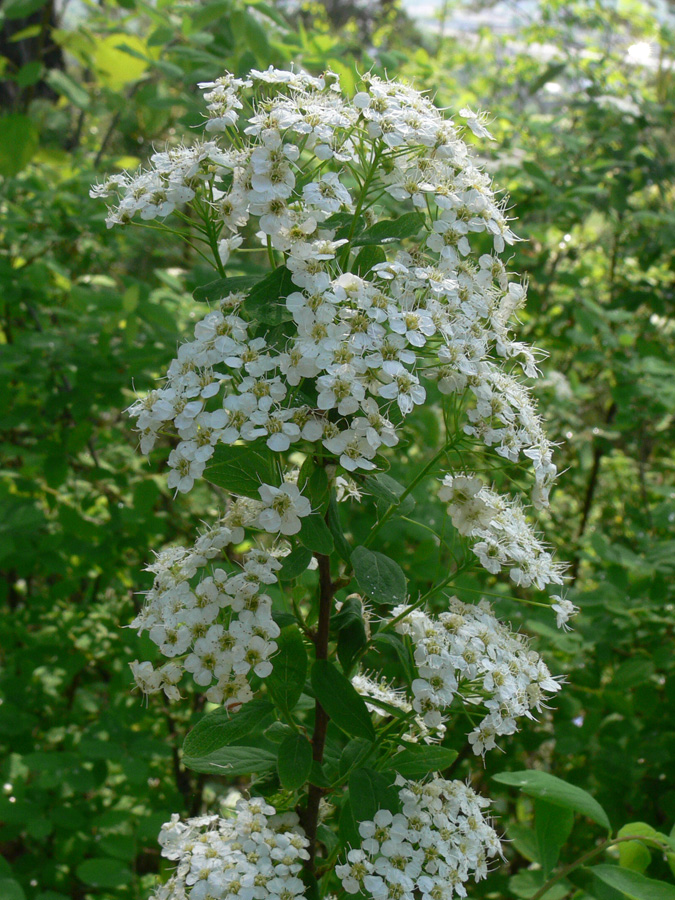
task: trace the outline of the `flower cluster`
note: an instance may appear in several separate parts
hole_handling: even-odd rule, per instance
[[[262,440],[276,453],[318,442],[349,471],[373,469],[379,447],[393,447],[399,440],[397,424],[426,398],[425,382],[435,382],[443,393],[473,396],[465,429],[513,461],[523,454],[532,460],[535,473],[534,505],[544,505],[555,471],[548,442],[526,387],[516,378],[516,365],[529,377],[537,374],[534,351],[509,336],[509,321],[526,296],[523,286],[511,280],[498,256],[514,239],[502,202],[496,199],[487,176],[476,165],[458,128],[422,94],[403,84],[365,75],[363,89],[348,101],[332,72],[320,77],[271,69],[242,80],[230,75],[203,85],[208,112],[207,131],[225,139],[223,148],[216,140],[155,154],[150,172],[114,177],[92,191],[97,196],[118,196],[108,223],[161,216],[198,195],[208,210],[223,265],[251,231],[267,244],[271,260],[285,268],[292,286],[282,297],[282,315],[294,323],[281,340],[259,326],[243,294],[229,293],[195,325],[195,339],[183,345],[169,369],[166,385],[134,404],[143,451],[151,450],[158,431],[172,423],[180,441],[170,456],[171,486],[188,491],[219,443]],[[386,211],[362,200],[376,191],[412,210],[390,232],[371,223]],[[469,128],[482,138],[489,135],[478,117],[463,109]],[[379,254],[357,256],[361,247],[380,243]]]
[[[114,211],[110,211],[106,220],[108,228],[130,222],[137,213],[144,220],[163,218],[195,198],[198,189],[206,180],[208,167],[217,164],[222,155],[216,143],[209,142],[188,147],[169,148],[165,151],[153,154],[151,158],[152,168],[146,171],[139,171],[135,174],[123,173],[109,176],[104,183],[92,187],[90,197],[108,197],[114,193],[121,199]]]
[[[159,839],[164,857],[177,863],[177,869],[168,882],[156,890],[152,900],[218,900],[236,897],[242,900],[291,900],[304,894],[305,886],[299,875],[304,862],[308,857],[308,842],[298,824],[298,816],[292,812],[277,815],[275,809],[260,798],[238,800],[235,817],[206,816],[181,822],[177,814],[163,827]]]
[[[433,618],[421,610],[412,610],[395,626],[399,633],[409,635],[414,646],[414,658],[420,677],[413,682],[413,709],[423,715],[424,722],[431,727],[437,726],[457,695],[461,694],[464,704],[481,705],[487,712],[468,736],[475,754],[482,754],[495,747],[497,736],[512,734],[517,730],[517,719],[523,716],[533,717],[532,710],[541,711],[547,696],[560,690],[560,685],[536,652],[529,650],[525,638],[513,632],[495,618],[489,605],[484,600],[476,605],[467,605],[454,597],[449,599],[449,610]],[[398,607],[393,611],[395,616],[405,614],[406,607]]]
[[[555,562],[547,546],[538,538],[518,502],[490,490],[475,474],[445,475],[439,493],[439,498],[448,504],[448,512],[456,529],[463,535],[479,539],[473,546],[473,550],[483,567],[493,574],[499,573],[503,567],[508,568],[511,579],[518,585],[525,587],[534,585],[542,591],[547,584],[563,585],[565,565]]]
[[[358,673],[351,678],[352,685],[363,698],[369,711],[384,718],[392,707],[406,714],[413,712],[413,705],[409,700],[404,690],[395,688],[383,678],[377,678],[364,673]],[[426,743],[432,743],[442,741],[446,730],[444,723],[440,722],[432,727],[428,726],[421,715],[417,715],[412,722],[408,733],[402,735],[402,740],[407,742],[416,743],[421,740]]]
[[[142,610],[132,623],[139,633],[146,631],[159,650],[170,662],[155,670],[150,662],[134,662],[131,667],[137,683],[146,694],[163,689],[170,699],[179,699],[178,683],[185,671],[191,673],[196,684],[207,688],[206,697],[211,702],[239,705],[253,697],[246,677],[252,672],[264,679],[272,670],[271,657],[278,648],[274,640],[280,629],[272,617],[272,601],[263,588],[276,583],[281,563],[274,552],[257,547],[245,553],[238,571],[217,567],[197,581],[198,572],[224,553],[229,546],[241,543],[244,537],[244,526],[261,525],[260,518],[266,514],[278,517],[281,513],[272,506],[242,498],[232,505],[222,520],[202,534],[192,548],[175,547],[160,552],[148,569],[155,577]],[[288,509],[281,516],[295,527]]]
[[[360,892],[374,900],[450,900],[454,896],[466,897],[465,883],[472,875],[476,882],[486,877],[488,870],[488,861],[500,853],[500,842],[496,833],[484,816],[483,811],[490,803],[460,781],[450,781],[437,777],[427,783],[408,781],[397,775],[401,812],[395,814],[383,809],[376,813],[374,819],[360,823],[361,846],[348,851],[346,863],[335,868],[346,892],[353,894]]]

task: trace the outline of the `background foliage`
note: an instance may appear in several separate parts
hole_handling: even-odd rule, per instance
[[[447,21],[440,34],[423,34],[392,5],[362,10],[309,4],[284,13],[279,5],[222,0],[194,3],[128,1],[61,11],[40,0],[6,0],[1,9],[0,156],[1,409],[0,516],[3,615],[0,619],[0,894],[4,900],[145,897],[160,864],[155,836],[172,811],[195,814],[222,791],[224,780],[187,772],[181,765],[179,748],[189,714],[132,694],[128,661],[145,656],[138,637],[119,626],[132,618],[148,576],[140,570],[154,550],[191,533],[214,498],[198,491],[174,502],[160,473],[169,448],[157,450],[151,467],[140,457],[122,410],[160,374],[190,322],[192,289],[207,280],[197,261],[149,228],[106,231],[101,207],[86,198],[100,172],[134,167],[165,141],[191,140],[195,83],[222,73],[297,61],[314,72],[332,66],[348,90],[354,66],[410,77],[435,91],[439,106],[488,108],[497,140],[487,163],[511,195],[523,242],[515,246],[512,268],[530,277],[523,333],[550,354],[538,389],[564,469],[546,525],[560,556],[572,562],[572,599],[583,608],[572,633],[555,632],[536,608],[494,598],[499,613],[531,634],[552,667],[570,678],[547,720],[511,739],[504,756],[488,757],[485,770],[462,748],[453,772],[494,796],[508,838],[508,866],[480,886],[479,896],[529,898],[553,862],[540,849],[545,809],[492,776],[539,767],[591,792],[607,811],[614,827],[641,820],[668,834],[675,820],[675,666],[672,654],[675,552],[674,422],[675,380],[674,46],[672,27],[644,3],[547,2],[518,32],[500,36],[489,30],[456,36]],[[423,591],[444,561],[434,540],[401,517],[386,525],[387,553],[403,563],[412,591]],[[407,471],[434,453],[439,425],[429,410],[415,414],[416,441],[399,454],[393,476],[405,483]],[[572,861],[603,834],[589,817],[575,822],[562,859]],[[668,862],[639,846],[621,862],[652,877],[668,877]],[[484,573],[465,578],[456,592],[466,600],[510,590]],[[614,900],[625,895],[580,871],[573,878],[580,897]],[[440,515],[419,495],[417,519]]]

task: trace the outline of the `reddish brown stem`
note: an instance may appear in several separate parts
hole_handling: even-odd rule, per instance
[[[329,556],[317,554],[319,573],[319,617],[314,639],[316,659],[328,659],[329,632],[332,603],[336,587],[331,578]],[[322,788],[310,783],[308,792],[307,805],[302,818],[309,845],[310,858],[307,864],[307,869],[314,874],[314,863],[316,852],[316,835],[319,818],[320,802],[324,792]],[[329,716],[317,700],[315,708],[315,720],[312,738],[313,760],[318,764],[322,764]]]

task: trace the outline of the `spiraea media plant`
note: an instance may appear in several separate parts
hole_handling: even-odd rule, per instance
[[[457,754],[446,745],[452,728],[479,757],[515,732],[522,717],[533,720],[560,686],[524,636],[512,631],[480,596],[453,596],[453,583],[472,564],[547,595],[528,601],[551,606],[561,627],[575,610],[558,592],[564,570],[534,528],[530,511],[545,507],[556,472],[551,449],[525,381],[537,376],[536,352],[512,336],[513,321],[527,291],[499,257],[515,240],[506,210],[462,136],[490,139],[483,117],[463,109],[455,122],[428,97],[404,84],[366,75],[352,97],[345,96],[336,75],[270,69],[202,84],[206,139],[156,152],[148,170],[111,176],[91,194],[110,198],[109,225],[148,222],[184,239],[215,269],[214,280],[194,292],[202,310],[191,339],[182,344],[161,385],[132,404],[143,453],[170,442],[168,487],[185,494],[202,478],[215,488],[221,516],[206,526],[191,546],[160,549],[149,567],[155,580],[133,625],[157,646],[157,658],[131,664],[140,691],[180,703],[183,692],[204,691],[208,711],[185,740],[183,763],[194,771],[239,779],[239,796],[213,815],[165,824],[159,841],[176,870],[156,892],[156,900],[287,900],[358,894],[378,900],[451,900],[498,863],[502,847],[485,798],[463,782],[445,777]],[[432,532],[447,561],[427,591],[410,591],[401,561],[381,553],[383,534],[401,516]],[[411,441],[410,428],[422,406],[435,416],[442,436],[407,467],[403,484],[386,472]],[[529,500],[496,489],[496,476],[512,467],[532,480]],[[415,496],[436,496],[444,521],[415,519]]]

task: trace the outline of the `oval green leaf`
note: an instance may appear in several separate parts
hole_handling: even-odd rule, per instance
[[[288,310],[285,303],[285,298],[297,288],[292,280],[291,272],[284,266],[279,266],[273,270],[264,278],[256,283],[249,293],[243,305],[246,312],[259,322],[273,326],[292,319],[292,315]]]
[[[255,700],[242,707],[238,712],[232,713],[223,707],[203,717],[186,737],[183,746],[183,753],[189,757],[201,757],[206,756],[222,747],[233,743],[265,728],[273,714],[274,708],[268,701]]]
[[[225,446],[220,444],[216,449],[212,458],[212,464],[205,469],[206,480],[233,493],[260,500],[259,488],[263,483],[277,485],[279,481],[271,453],[264,443],[258,442],[254,444]]]
[[[454,762],[458,755],[457,751],[439,746],[427,746],[413,745],[403,750],[387,762],[386,769],[395,771],[407,778],[417,778],[446,769]]]
[[[328,660],[315,660],[311,674],[311,682],[318,700],[334,724],[347,734],[373,741],[375,740],[375,730],[365,703],[347,678]]]
[[[393,220],[383,220],[374,224],[352,240],[352,247],[361,246],[399,241],[407,237],[412,237],[418,233],[423,223],[423,218],[419,212],[408,212]]]
[[[299,541],[308,549],[315,553],[326,555],[330,555],[334,548],[334,543],[332,535],[325,521],[321,515],[315,513],[305,517],[301,521],[301,527],[298,537]]]
[[[372,820],[379,809],[387,809],[393,813],[400,812],[400,800],[398,794],[398,790],[393,783],[393,775],[382,773],[366,767],[354,770],[349,777],[349,799],[355,819],[359,822]]]
[[[273,670],[265,682],[268,691],[274,703],[284,714],[288,718],[291,712],[296,705],[303,691],[307,675],[308,663],[307,652],[301,634],[296,626],[284,627],[276,641],[279,652],[272,658]]]
[[[27,116],[14,113],[0,117],[0,175],[12,177],[20,172],[28,163],[37,151],[39,146],[39,132],[34,122]]]
[[[649,878],[637,872],[617,866],[609,865],[601,865],[590,868],[590,871],[603,882],[616,890],[620,891],[632,900],[675,900],[675,886]]]
[[[276,756],[268,751],[255,746],[225,746],[203,757],[194,757],[184,756],[182,761],[185,767],[199,773],[223,775],[227,777],[241,775],[259,774],[274,768],[276,764]]]
[[[570,809],[588,817],[609,831],[611,827],[607,814],[597,801],[589,794],[582,789],[546,772],[535,770],[525,770],[514,772],[506,772],[492,777],[499,783],[520,788],[525,793],[530,796],[548,801],[555,805]]]
[[[537,848],[537,858],[542,867],[544,877],[548,878],[551,872],[557,863],[561,850],[570,834],[574,823],[574,814],[572,810],[549,802],[542,799],[535,799],[535,832]]]
[[[232,277],[220,278],[206,284],[195,289],[193,296],[194,300],[198,302],[204,302],[215,303],[234,292],[246,291],[256,284],[258,280],[255,276],[234,276]]]
[[[78,878],[86,884],[92,887],[103,888],[112,888],[121,887],[128,884],[132,881],[132,873],[117,860],[101,857],[86,860],[77,866],[76,873]]]
[[[407,591],[407,580],[400,566],[393,560],[381,553],[370,550],[363,546],[359,546],[351,553],[351,560],[356,580],[361,590],[373,599],[383,604],[392,605],[405,602]]]
[[[21,885],[13,879],[7,878],[0,878],[0,896],[5,900],[26,900],[26,896]]]
[[[293,549],[289,555],[283,558],[282,563],[282,567],[278,573],[279,579],[283,581],[290,581],[296,579],[306,571],[312,559],[312,551],[303,546],[298,546]]]
[[[287,736],[280,745],[277,762],[277,768],[281,784],[288,790],[294,791],[302,787],[308,780],[312,765],[312,748],[310,743],[302,734],[294,733]]]

